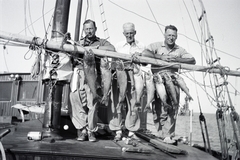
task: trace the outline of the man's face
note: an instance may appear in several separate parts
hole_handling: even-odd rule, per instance
[[[123,33],[126,38],[126,41],[129,43],[131,43],[135,41],[135,37],[134,39],[136,32],[134,29],[125,29]]]
[[[86,37],[90,38],[94,37],[97,29],[94,27],[93,23],[86,23],[84,26],[84,30]]]
[[[167,29],[164,35],[165,37],[165,43],[168,45],[174,45],[177,38],[177,31],[171,29]]]

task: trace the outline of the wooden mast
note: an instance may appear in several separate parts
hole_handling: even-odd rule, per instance
[[[77,10],[76,21],[75,30],[74,41],[79,41],[79,37],[80,31],[81,20],[82,6],[82,0],[78,0],[78,5]]]
[[[43,123],[43,127],[42,138],[47,138],[58,140],[63,138],[59,135],[60,126],[61,109],[62,97],[63,83],[66,83],[64,82],[60,82],[53,78],[53,74],[55,74],[53,70],[51,70],[50,73],[50,78],[46,80],[43,81],[45,85],[49,88],[49,92],[45,108]],[[62,44],[65,38],[64,34],[67,32],[68,24],[69,9],[70,5],[70,0],[57,0],[56,2],[53,21],[53,26],[52,30],[51,41]],[[53,59],[51,63],[53,63]]]

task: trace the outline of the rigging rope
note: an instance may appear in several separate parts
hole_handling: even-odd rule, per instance
[[[165,27],[166,26],[160,23],[157,23],[157,22],[150,19],[139,14],[125,8],[119,5],[111,0],[108,0],[109,2],[118,7],[137,16],[146,20],[153,23],[156,23],[161,26]],[[240,57],[238,57],[234,55],[230,54],[219,49],[215,49],[215,50],[227,55],[233,57],[237,59],[240,59]],[[186,38],[196,43],[199,43],[199,41],[197,41],[181,33],[178,33],[178,35],[184,36]],[[202,45],[205,43],[200,43],[200,45]],[[209,45],[208,47],[210,47]]]
[[[146,0],[147,3],[153,17],[155,21],[155,22],[157,25],[162,34],[163,36],[164,34],[162,30],[158,24],[159,24],[154,14],[148,1],[149,0]]]
[[[200,112],[199,118],[200,128],[201,126],[201,131],[203,139],[205,151],[210,153],[211,154],[212,154],[211,151],[210,143],[209,138],[208,131],[207,127],[206,120],[202,112],[202,108],[200,102],[199,96],[196,84],[195,82],[195,87],[197,95],[197,99]],[[208,146],[207,148],[205,136],[203,128],[203,125],[205,126],[205,130],[207,141]],[[195,81],[196,81],[195,79],[195,75],[193,71],[193,76]],[[202,123],[203,121],[203,124]]]
[[[229,69],[225,67],[222,67],[220,63],[220,59],[217,54],[214,45],[214,41],[213,37],[210,33],[209,26],[207,20],[206,11],[201,0],[199,0],[202,9],[201,14],[199,18],[199,22],[201,26],[202,34],[202,42],[205,43],[205,53],[201,54],[205,54],[205,57],[207,57],[206,61],[209,66],[218,68],[221,72],[220,77],[216,74],[209,75],[210,84],[216,87],[214,88],[216,89],[212,89],[213,94],[215,97],[215,101],[217,105],[218,109],[217,108],[216,116],[219,133],[221,147],[222,153],[222,159],[228,159],[228,149],[227,145],[228,145],[226,134],[225,121],[225,116],[223,113],[227,111],[226,106],[231,109],[230,116],[230,120],[231,120],[235,143],[234,143],[237,149],[237,154],[239,155],[240,144],[239,143],[239,134],[240,128],[239,121],[239,117],[233,106],[232,102],[228,88],[227,76],[226,76]],[[227,94],[229,106],[227,106],[227,101],[226,101],[224,93],[226,93]],[[221,84],[218,80],[222,80]],[[213,64],[217,62],[218,63],[217,65]]]

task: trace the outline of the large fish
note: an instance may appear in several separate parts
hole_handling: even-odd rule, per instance
[[[189,90],[184,80],[180,75],[175,74],[171,76],[174,78],[174,79],[176,83],[176,85],[178,85],[181,89],[181,90],[185,92],[188,97],[189,100],[193,100],[192,96],[190,95]]]
[[[125,70],[124,69],[124,65],[122,61],[116,61],[116,69],[117,81],[119,89],[119,98],[118,103],[116,108],[117,110],[118,113],[124,105],[125,98],[126,94],[127,86],[127,74]]]
[[[162,77],[161,77],[160,73],[156,73],[154,76],[154,80],[156,88],[157,93],[159,97],[160,98],[163,105],[164,110],[168,110],[166,109],[170,108],[172,107],[168,104],[167,103],[167,94],[166,89],[163,83]]]
[[[101,80],[102,86],[103,96],[101,102],[103,104],[106,106],[108,106],[109,98],[109,93],[111,88],[112,76],[110,63],[107,58],[108,57],[103,57],[105,58],[101,58],[100,64],[101,76],[102,82]]]
[[[134,82],[135,86],[135,90],[136,98],[135,107],[139,108],[141,107],[141,103],[140,101],[143,94],[144,84],[144,76],[142,70],[141,70],[139,65],[135,64],[134,63],[133,68]]]
[[[145,77],[147,96],[147,101],[146,105],[144,109],[144,112],[153,112],[152,110],[152,106],[151,104],[154,99],[155,87],[153,79],[153,76],[151,72],[150,71],[145,73]]]
[[[164,73],[162,74],[164,75],[162,75],[165,81],[165,86],[166,90],[169,94],[169,96],[170,96],[173,103],[174,108],[175,107],[178,106],[177,93],[175,89],[175,87],[173,83],[172,79],[168,73],[166,72]]]
[[[93,106],[97,101],[98,103],[99,98],[97,94],[97,79],[96,66],[94,53],[85,51],[83,59],[83,66],[84,66],[83,68],[85,77],[85,81],[88,85],[93,96]]]

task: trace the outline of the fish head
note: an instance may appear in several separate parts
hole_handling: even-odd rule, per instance
[[[88,65],[92,65],[95,64],[95,57],[93,52],[91,52],[85,51],[84,53],[84,57],[83,58],[84,62]]]
[[[136,64],[133,64],[133,73],[135,74],[139,74],[140,70],[140,66]]]
[[[102,58],[101,58],[100,62],[100,66],[107,69],[110,69],[110,63],[107,58],[108,57],[104,57]]]
[[[155,73],[153,76],[153,81],[156,83],[158,83],[159,79],[158,81],[158,77]]]
[[[171,79],[170,75],[166,72],[162,74],[164,80],[167,81],[172,81],[172,77]]]
[[[163,81],[162,77],[160,73],[155,73],[153,78],[155,83],[160,83],[158,84],[163,83]]]
[[[163,79],[160,73],[157,73],[157,75],[159,83],[163,83]]]
[[[151,80],[149,79],[153,78],[153,76],[151,72],[149,71],[145,73],[145,76],[146,80]]]
[[[122,60],[118,60],[115,62],[116,66],[116,70],[120,70],[123,71],[124,69],[124,64]]]

